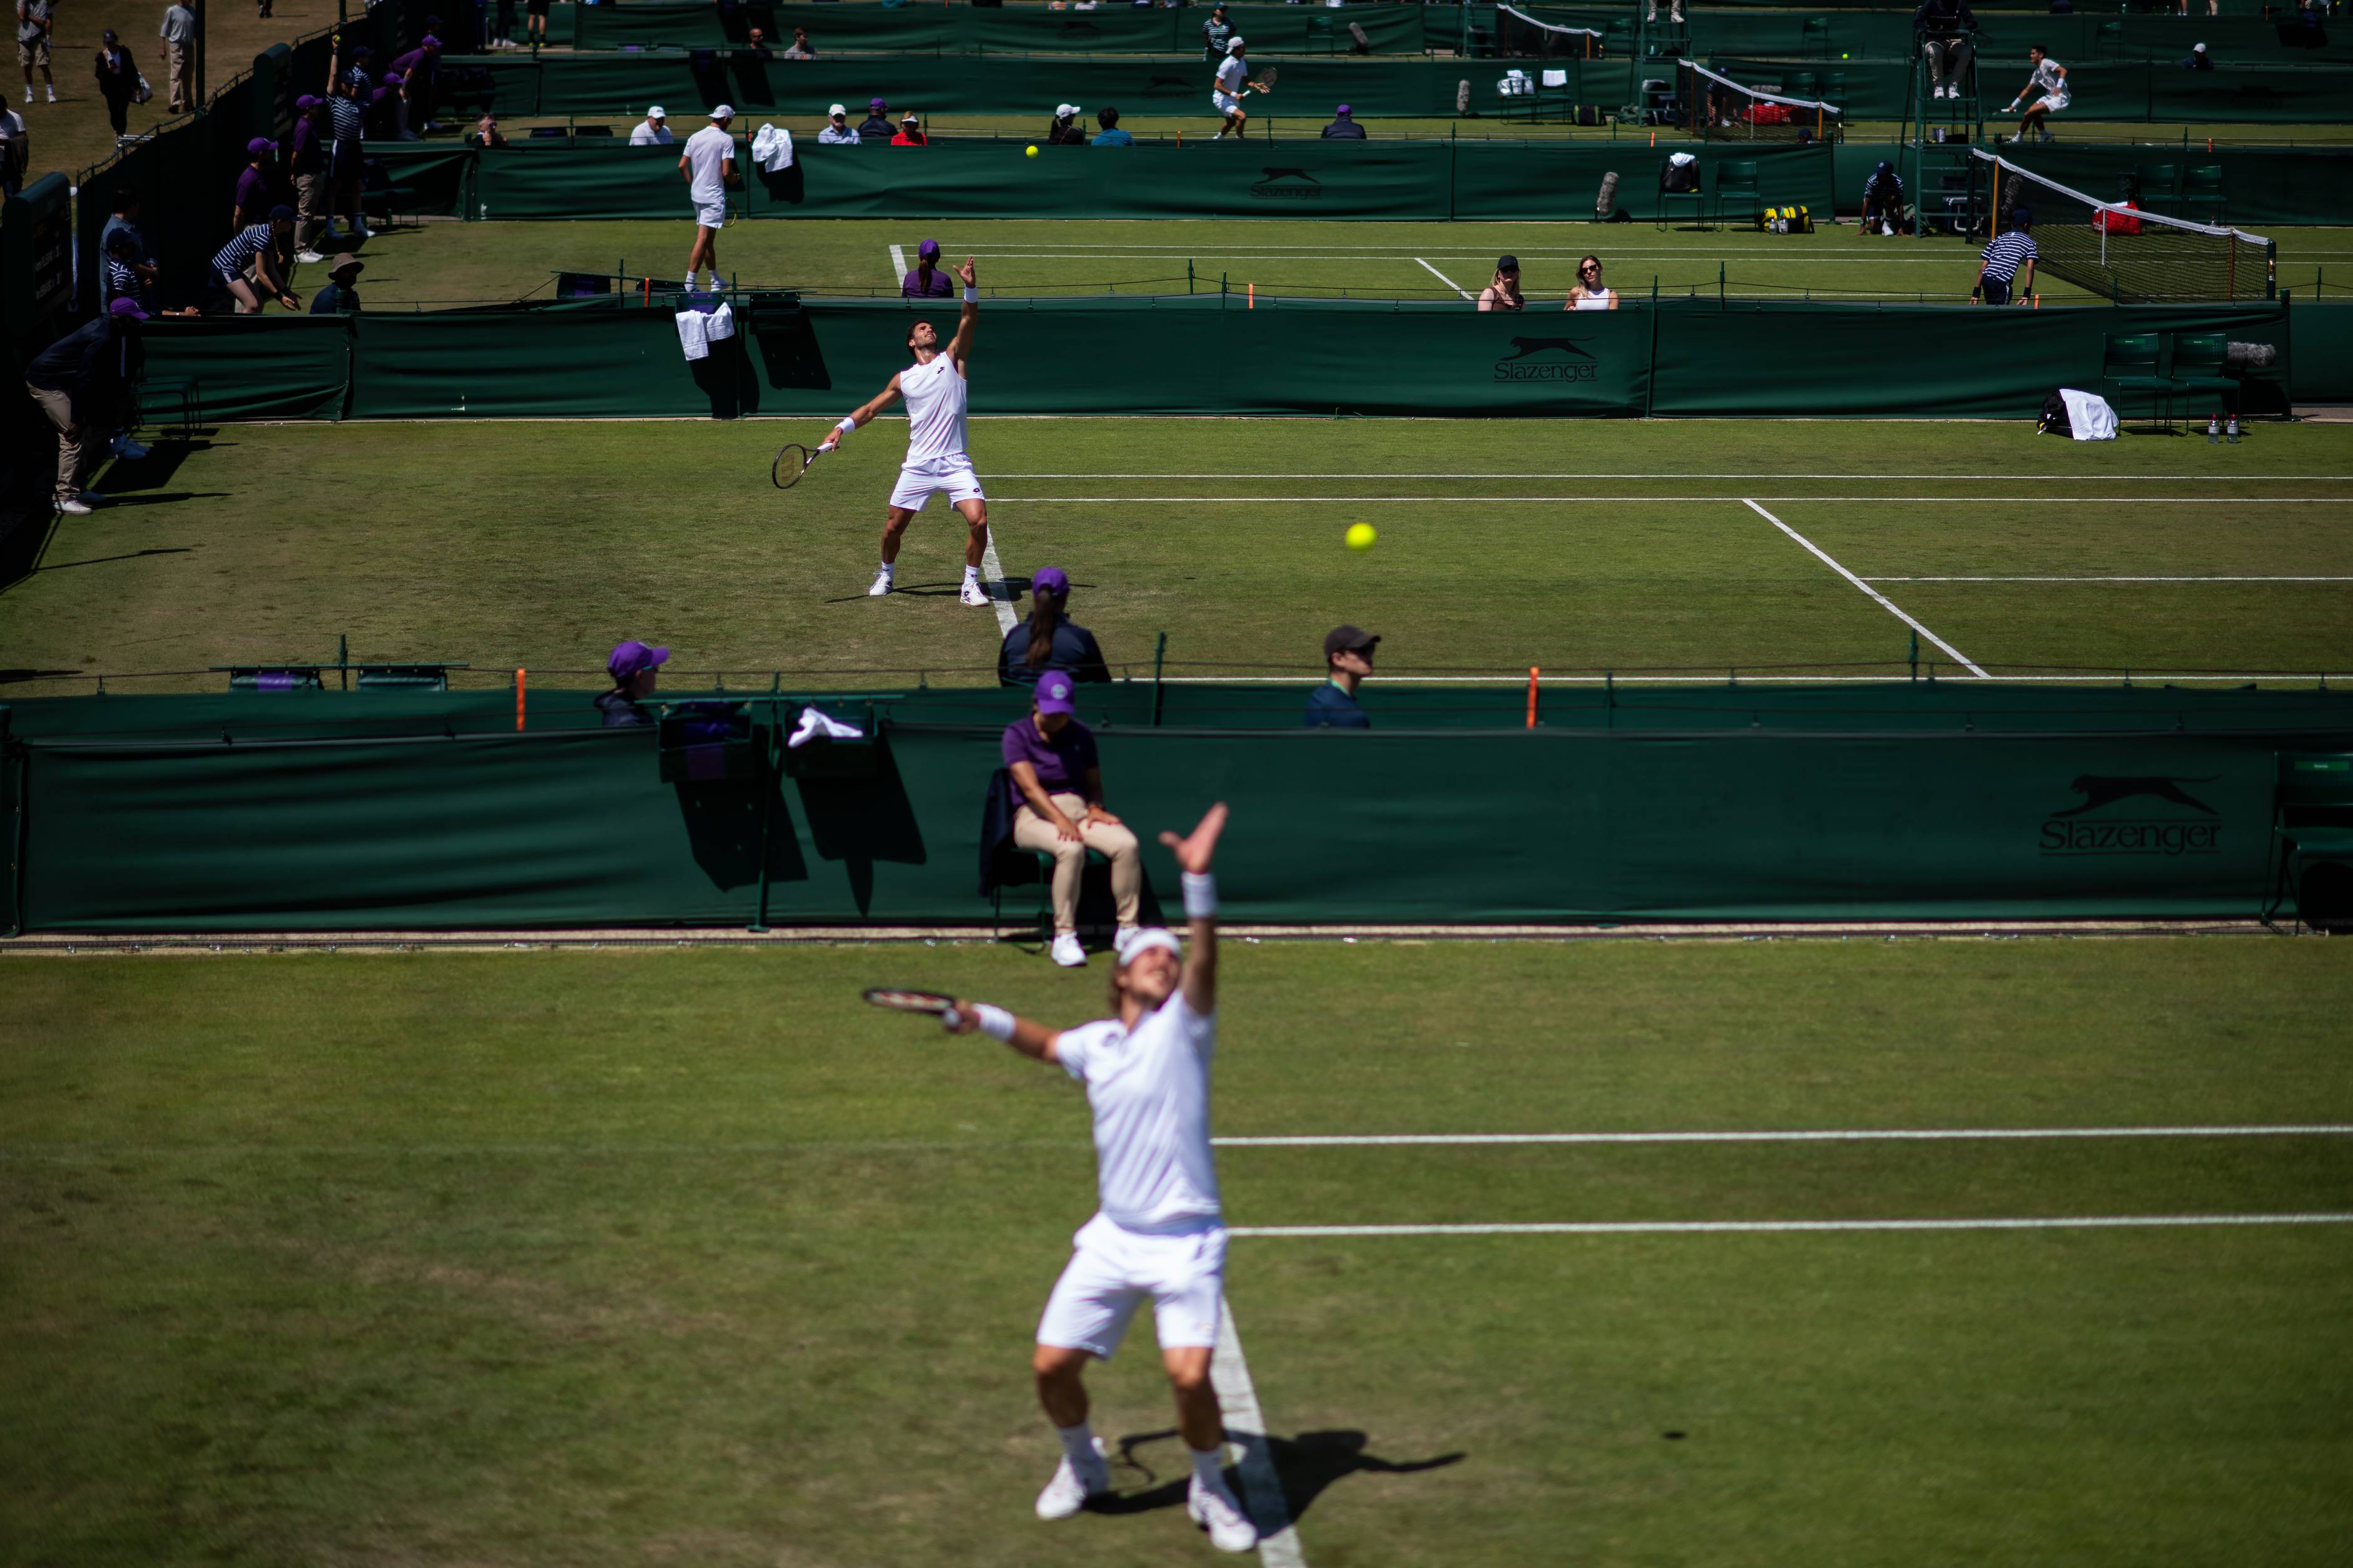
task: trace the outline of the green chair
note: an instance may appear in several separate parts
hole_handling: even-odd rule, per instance
[[[2098,26],[2092,56],[2096,59],[2121,59],[2125,58],[2124,40],[2124,30],[2121,21],[2108,19]]]
[[[2159,373],[2160,338],[2155,333],[2125,335],[2105,334],[2102,378],[2117,391],[2119,405],[2126,394],[2141,394],[2151,397],[2151,418],[2162,423],[2169,419],[2174,383]]]
[[[1461,52],[1465,58],[1490,58],[1495,54],[1498,27],[1497,5],[1483,0],[1473,0],[1462,6],[1462,31]]]
[[[2266,894],[2258,917],[2268,922],[2290,892],[2295,896],[2298,923],[2342,929],[2353,914],[2353,754],[2281,753],[2277,756],[2272,836],[2267,866]]]
[[[1664,184],[1669,164],[1662,161],[1660,166],[1660,186],[1657,196],[1659,216],[1656,226],[1662,231],[1669,228],[1672,221],[1673,204],[1690,202],[1695,227],[1704,230],[1711,226],[1706,213],[1705,165],[1702,163],[1695,187],[1689,191],[1669,191]]]
[[[1752,161],[1736,161],[1720,165],[1713,195],[1715,220],[1719,224],[1725,222],[1728,214],[1753,225],[1764,205],[1758,177],[1758,164]]]
[[[1811,100],[1818,99],[1819,79],[1816,73],[1810,71],[1786,72],[1781,79],[1780,91],[1784,96]]]
[[[1306,19],[1304,52],[1312,53],[1320,52],[1327,56],[1333,54],[1335,48],[1335,30],[1332,21],[1326,16],[1312,16]]]
[[[1605,25],[1601,40],[1601,53],[1609,58],[1628,58],[1634,52],[1634,29],[1631,22],[1621,18],[1609,21]]]
[[[1823,16],[1803,18],[1799,53],[1801,58],[1831,58],[1834,52],[1831,46],[1831,20]]]
[[[2179,190],[2179,171],[2177,165],[2171,163],[2140,164],[2134,174],[2135,189],[2128,194],[2143,206],[2154,210],[2169,213],[2173,211]]]
[[[1835,106],[1843,106],[1846,99],[1847,72],[1826,72],[1821,79],[1820,100]]]
[[[2229,338],[2223,333],[2175,334],[2169,380],[2172,390],[2179,394],[2219,393],[2225,397],[2225,410],[2235,419],[2242,390],[2242,380],[2225,374]]]
[[[2189,166],[2176,203],[2179,216],[2218,224],[2225,221],[2226,208],[2223,187],[2223,168],[2219,165]]]

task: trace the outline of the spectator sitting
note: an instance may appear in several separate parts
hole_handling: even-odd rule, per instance
[[[1065,103],[1058,106],[1043,141],[1050,145],[1085,145],[1087,139],[1085,133],[1075,122],[1076,117],[1083,111],[1079,105]]]
[[[1620,307],[1620,297],[1603,283],[1603,268],[1599,257],[1588,255],[1581,259],[1578,268],[1578,279],[1569,291],[1565,308],[1571,310],[1614,310]]]
[[[949,273],[939,267],[940,247],[936,240],[926,238],[919,244],[917,266],[902,277],[902,298],[948,298],[952,292]]]
[[[485,110],[479,118],[475,128],[465,140],[467,145],[488,150],[503,149],[509,144],[492,114]]]
[[[782,58],[793,60],[804,60],[817,58],[817,53],[810,40],[806,27],[795,26],[793,30],[793,41],[790,47],[783,52]]]
[[[856,144],[860,139],[857,132],[849,127],[846,117],[846,107],[839,102],[829,106],[828,124],[818,132],[817,140],[820,145]]]
[[[261,220],[274,205],[268,165],[276,159],[276,143],[265,137],[254,137],[248,142],[248,166],[238,174],[234,192],[231,229],[240,230]]]
[[[1492,281],[1478,296],[1475,308],[1482,312],[1524,310],[1526,303],[1520,288],[1520,268],[1515,256],[1505,255],[1499,258]]]
[[[766,46],[765,30],[756,26],[748,29],[747,53],[754,58],[764,61],[776,58],[772,50]],[[787,58],[814,58],[813,50],[810,55],[799,57],[787,56]]]
[[[667,128],[665,109],[659,105],[652,105],[648,109],[645,120],[632,130],[628,142],[634,146],[674,144],[675,137]]]
[[[104,314],[50,344],[26,365],[23,376],[29,394],[58,432],[58,458],[52,502],[59,512],[87,516],[100,497],[81,488],[82,476],[107,446],[110,432],[118,426],[128,397],[126,338],[145,316],[133,299],[116,300]],[[144,457],[144,447],[129,447],[126,451]]]
[[[322,315],[357,313],[363,309],[355,287],[357,278],[364,264],[356,257],[348,255],[340,258],[329,270],[330,285],[314,292],[308,313]]]
[[[1045,567],[1037,573],[1030,585],[1033,606],[1030,616],[1007,632],[1000,651],[998,672],[1001,686],[1034,686],[1045,671],[1063,671],[1079,682],[1107,682],[1112,679],[1093,634],[1066,619],[1065,609],[1071,587],[1066,574],[1057,567]]]
[[[614,687],[594,700],[594,706],[601,712],[603,727],[633,727],[654,723],[654,716],[639,705],[653,695],[658,682],[658,668],[668,659],[670,650],[628,639],[615,646],[608,658],[607,670]]]
[[[1866,181],[1862,198],[1861,233],[1867,235],[1874,233],[1896,234],[1905,218],[1904,184],[1892,161],[1881,160]]]
[[[870,111],[868,116],[857,128],[858,138],[862,142],[887,143],[894,137],[895,131],[886,116],[888,106],[886,100],[879,96],[870,100]]]
[[[1050,956],[1064,967],[1082,967],[1087,960],[1076,933],[1076,917],[1086,852],[1092,848],[1109,858],[1116,919],[1122,941],[1135,928],[1140,900],[1141,868],[1138,839],[1102,805],[1103,784],[1096,742],[1086,726],[1075,718],[1071,677],[1060,669],[1045,671],[1034,689],[1031,712],[1005,730],[1000,752],[1021,802],[1014,813],[1013,839],[1019,847],[1053,856],[1055,864],[1050,890],[1054,934]]]
[[[300,310],[301,302],[279,274],[278,248],[291,236],[295,216],[291,208],[281,205],[270,209],[268,219],[247,226],[216,254],[211,265],[213,285],[228,289],[236,303],[237,313],[258,313],[263,309],[264,296],[274,298],[289,310]]]
[[[1126,147],[1134,145],[1131,133],[1118,128],[1119,112],[1115,107],[1106,107],[1098,112],[1100,130],[1089,145]]]
[[[29,135],[21,114],[8,109],[5,95],[0,95],[0,195],[14,195],[21,189],[23,173],[29,163]]]
[[[1328,633],[1324,642],[1328,678],[1310,697],[1305,710],[1304,727],[1370,729],[1370,720],[1356,698],[1356,688],[1372,673],[1373,657],[1380,638],[1347,624]]]
[[[126,113],[142,80],[129,50],[121,46],[116,31],[111,27],[104,29],[95,61],[96,79],[118,147],[128,140]]]
[[[2195,71],[2207,71],[2214,68],[2205,43],[2198,42],[2193,45],[2192,52],[2181,61],[2182,68]]]
[[[1324,127],[1320,134],[1324,140],[1367,140],[1366,131],[1352,119],[1351,106],[1344,103],[1337,106],[1335,120]]]
[[[323,100],[309,94],[297,98],[297,118],[291,134],[290,170],[295,186],[298,224],[295,237],[297,263],[312,265],[322,258],[316,248],[327,218],[328,193],[327,111]]]
[[[927,139],[922,130],[919,117],[911,110],[902,115],[899,130],[891,139],[890,145],[916,146],[928,145]]]

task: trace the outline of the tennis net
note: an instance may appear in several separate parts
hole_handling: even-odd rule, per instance
[[[1685,132],[1702,140],[1775,142],[1839,142],[1843,140],[1842,111],[1835,105],[1747,87],[1687,59],[1677,61],[1677,115]]]
[[[1600,55],[1603,34],[1598,30],[1546,23],[1510,5],[1496,5],[1495,43],[1498,55],[1517,58],[1592,58]]]
[[[2204,302],[2273,299],[2276,293],[2276,247],[2270,239],[2233,228],[2203,225],[2088,196],[1982,149],[1971,149],[1971,222],[1973,234],[1988,237],[2010,225],[2015,214],[2024,212],[2037,252],[2038,269],[2120,303]]]

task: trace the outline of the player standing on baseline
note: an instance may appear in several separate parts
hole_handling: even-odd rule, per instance
[[[1239,137],[1244,133],[1248,117],[1242,106],[1243,95],[1257,85],[1247,80],[1248,69],[1245,54],[1245,39],[1236,36],[1228,42],[1226,58],[1218,67],[1213,82],[1212,103],[1225,118],[1215,140],[1223,139],[1229,133]]]
[[[1223,803],[1212,806],[1187,838],[1161,833],[1180,865],[1190,956],[1165,929],[1144,929],[1127,940],[1112,976],[1115,1016],[1060,1032],[991,1005],[955,1001],[954,1033],[984,1032],[1029,1058],[1060,1067],[1086,1088],[1098,1156],[1099,1211],[1074,1235],[1072,1253],[1040,1317],[1032,1364],[1040,1403],[1060,1438],[1064,1457],[1035,1504],[1041,1520],[1072,1518],[1111,1486],[1103,1444],[1092,1433],[1083,1373],[1089,1359],[1109,1359],[1145,1298],[1154,1303],[1157,1335],[1193,1469],[1187,1510],[1218,1550],[1240,1553],[1257,1545],[1257,1531],[1223,1479],[1223,1425],[1210,1368],[1220,1313],[1227,1237],[1213,1164],[1208,1123],[1208,1079],[1215,1037],[1217,897],[1209,863],[1228,814]]]
[[[910,424],[907,454],[891,497],[881,547],[881,563],[868,595],[880,597],[892,592],[896,562],[906,528],[934,491],[943,490],[969,524],[960,603],[985,607],[992,605],[977,576],[988,542],[986,498],[966,451],[967,360],[977,312],[976,270],[972,258],[955,271],[964,287],[957,332],[943,350],[934,325],[925,319],[913,323],[907,341],[916,363],[893,376],[882,392],[839,422],[818,449],[832,451],[848,434],[874,418],[895,397],[904,397]]]

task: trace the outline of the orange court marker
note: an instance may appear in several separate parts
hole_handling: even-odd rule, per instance
[[[1246,308],[1254,310],[1254,282],[1247,284],[1248,293],[1248,302]]]
[[[1536,720],[1540,668],[1531,666],[1528,670],[1527,703],[1525,727],[1530,730],[1536,728]]]
[[[515,671],[515,728],[518,733],[525,730],[525,698],[526,670],[519,667]]]

